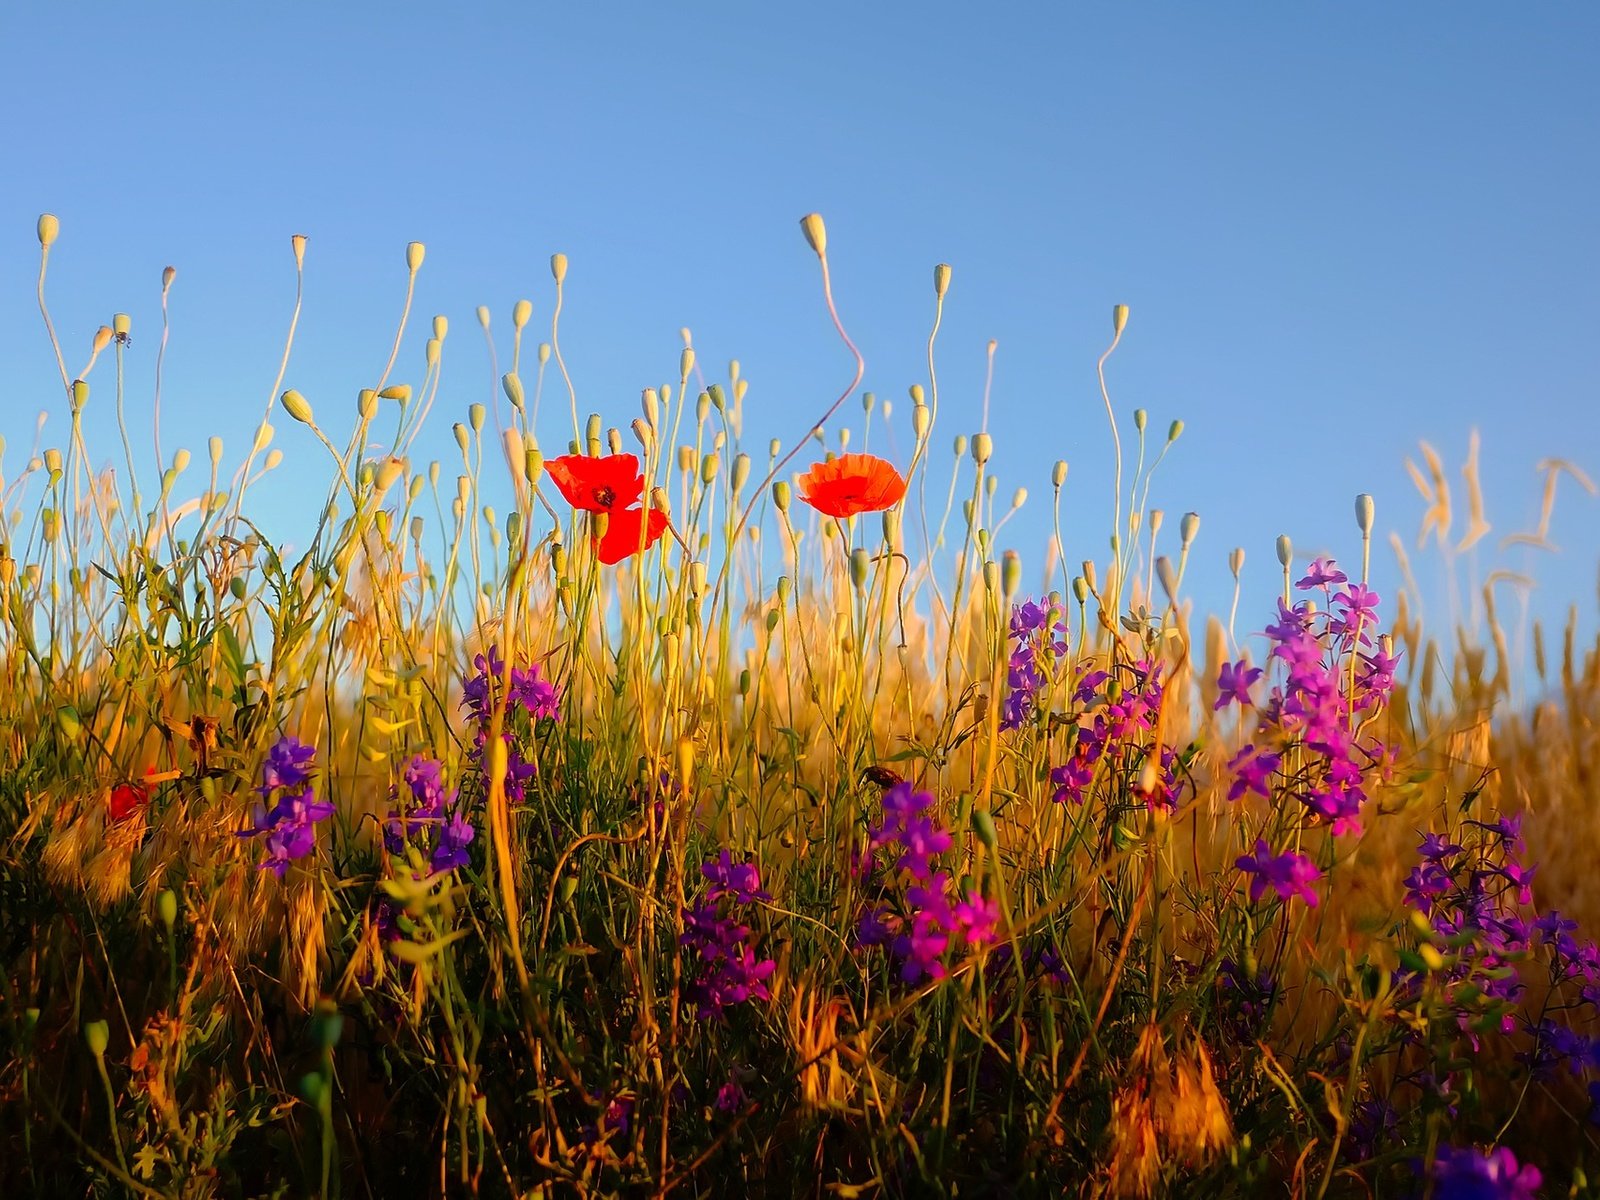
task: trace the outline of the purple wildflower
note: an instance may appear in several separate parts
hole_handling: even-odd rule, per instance
[[[290,862],[314,853],[316,839],[315,824],[333,814],[334,806],[328,802],[315,800],[310,781],[315,748],[285,735],[270,749],[263,767],[263,784],[255,790],[265,797],[277,790],[282,793],[271,808],[258,803],[251,827],[238,833],[240,837],[266,836],[267,858],[259,865],[282,878]]]
[[[1307,575],[1295,583],[1298,590],[1309,590],[1314,588],[1345,583],[1349,580],[1347,574],[1336,567],[1335,560],[1328,558],[1317,558],[1312,562]]]
[[[1267,888],[1271,887],[1284,900],[1299,896],[1311,907],[1317,906],[1321,900],[1311,885],[1322,877],[1322,872],[1309,857],[1291,850],[1275,856],[1265,841],[1258,839],[1253,854],[1240,856],[1234,865],[1251,877],[1249,892],[1251,902],[1258,902]]]
[[[1262,669],[1249,666],[1246,660],[1242,659],[1235,663],[1223,663],[1217,681],[1219,695],[1214,704],[1214,711],[1220,710],[1237,701],[1241,707],[1248,707],[1252,704],[1250,689],[1263,673]]]
[[[1433,1195],[1439,1200],[1536,1200],[1542,1181],[1542,1173],[1531,1164],[1519,1166],[1513,1152],[1506,1146],[1483,1152],[1471,1147],[1440,1146],[1430,1173],[1433,1183]]]

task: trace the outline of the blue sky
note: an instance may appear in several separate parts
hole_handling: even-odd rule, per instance
[[[571,259],[562,340],[583,407],[625,425],[644,386],[672,378],[684,325],[712,379],[736,356],[750,381],[746,433],[792,441],[849,377],[796,222],[808,210],[826,215],[840,311],[868,359],[867,387],[895,402],[901,448],[909,444],[907,386],[923,380],[933,264],[954,265],[941,351],[941,437],[977,428],[987,340],[998,339],[992,421],[1003,494],[1026,485],[1030,504],[1005,532],[1034,572],[1044,560],[1051,462],[1068,459],[1068,557],[1104,556],[1112,459],[1093,369],[1117,302],[1131,305],[1132,322],[1109,371],[1115,405],[1187,423],[1153,490],[1159,506],[1204,515],[1190,582],[1203,607],[1226,603],[1228,550],[1244,545],[1251,591],[1270,596],[1275,535],[1356,560],[1352,497],[1372,492],[1380,525],[1414,539],[1422,505],[1402,465],[1429,438],[1456,475],[1476,426],[1492,533],[1475,565],[1532,571],[1542,612],[1594,611],[1600,504],[1563,480],[1550,535],[1565,553],[1499,552],[1498,538],[1537,523],[1540,458],[1562,454],[1600,475],[1600,229],[1597,212],[1600,9],[1586,5],[1093,6],[817,5],[383,5],[153,5],[106,15],[78,5],[9,6],[0,21],[0,98],[10,116],[0,197],[0,357],[6,365],[6,475],[15,476],[39,409],[52,411],[44,443],[60,444],[66,419],[33,295],[38,212],[61,216],[49,296],[73,364],[114,310],[133,314],[134,412],[149,399],[162,267],[177,266],[165,399],[167,447],[223,434],[235,462],[268,400],[294,291],[289,235],[309,235],[307,300],[289,380],[324,413],[344,414],[384,365],[403,293],[405,243],[429,247],[399,378],[419,380],[427,316],[450,316],[446,382],[424,455],[450,458],[449,421],[492,388],[473,309],[487,303],[503,337],[516,298],[534,300],[534,329],[548,326],[552,251]],[[304,477],[284,474],[261,493],[266,527],[293,541],[310,528]],[[103,366],[89,431],[108,461],[116,445]],[[289,461],[321,469],[309,433],[275,419]],[[565,438],[561,405],[546,406],[546,444]],[[1381,544],[1374,570],[1387,599],[1396,574]],[[1428,551],[1417,569],[1437,585],[1440,557]]]

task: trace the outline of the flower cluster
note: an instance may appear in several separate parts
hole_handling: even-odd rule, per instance
[[[752,945],[752,929],[739,918],[739,909],[771,899],[761,885],[758,866],[752,862],[736,863],[725,849],[717,860],[704,863],[700,870],[710,885],[703,900],[683,912],[684,931],[679,941],[698,957],[686,995],[702,1019],[725,1019],[727,1010],[752,998],[770,999],[767,981],[777,966],[772,958],[758,959]]]
[[[252,827],[237,834],[241,837],[266,836],[267,857],[259,866],[282,877],[290,862],[307,856],[315,850],[315,824],[333,814],[334,806],[328,802],[315,800],[310,781],[316,748],[285,735],[270,749],[262,770],[262,783],[256,790],[264,800],[256,805]],[[264,801],[278,793],[276,801],[269,810]]]
[[[637,507],[643,496],[644,480],[635,454],[589,456],[573,454],[554,458],[545,464],[549,476],[569,504],[592,515],[596,555],[602,564],[613,565],[652,546],[662,537],[668,525],[668,515],[660,509]]]
[[[487,769],[483,751],[488,739],[498,691],[505,676],[505,663],[496,646],[490,646],[486,653],[475,656],[473,662],[476,673],[465,682],[463,703],[473,723],[475,739],[471,757],[480,771]],[[540,665],[534,664],[527,667],[512,667],[506,701],[507,717],[520,711],[533,721],[559,719],[561,695],[559,687],[542,677]],[[524,757],[522,744],[508,719],[501,735],[507,747],[507,762],[504,786],[507,797],[514,803],[522,802],[527,784],[537,773],[536,763]]]
[[[1234,865],[1250,877],[1249,894],[1252,903],[1258,902],[1269,886],[1285,901],[1298,896],[1310,907],[1318,906],[1319,896],[1311,885],[1322,878],[1322,872],[1308,856],[1291,850],[1275,855],[1264,840],[1258,839],[1253,854],[1239,856]]]
[[[1165,745],[1156,748],[1154,734],[1164,695],[1160,663],[1140,662],[1119,665],[1115,672],[1086,666],[1073,695],[1076,702],[1087,706],[1076,722],[1076,737],[1069,761],[1050,770],[1055,803],[1085,804],[1097,778],[1116,777],[1127,791],[1141,796],[1151,809],[1171,809],[1179,802],[1183,786],[1174,749]],[[1144,789],[1145,766],[1154,754],[1158,764],[1152,788]]]
[[[1001,709],[1000,728],[1007,731],[1021,728],[1036,710],[1038,693],[1046,684],[1057,660],[1067,652],[1068,648],[1064,610],[1059,604],[1047,601],[1043,606],[1031,600],[1013,607],[1007,640],[1014,646],[1009,657],[1007,673],[1007,693]]]
[[[932,857],[951,849],[951,836],[930,813],[935,798],[929,793],[915,791],[910,783],[901,781],[883,795],[883,821],[868,833],[869,854],[865,866],[870,874],[876,850],[893,846],[896,853],[889,871],[908,880],[899,906],[882,901],[864,910],[857,921],[857,941],[864,946],[887,946],[900,963],[900,976],[908,984],[947,976],[944,959],[954,938],[972,950],[996,943],[999,906],[972,887],[956,891],[948,873],[934,871]]]
[[[1538,1168],[1530,1164],[1519,1165],[1513,1152],[1505,1146],[1484,1153],[1472,1147],[1447,1146],[1440,1146],[1429,1174],[1433,1186],[1432,1195],[1442,1198],[1472,1200],[1536,1200],[1544,1178]]]
[[[457,805],[457,789],[444,789],[441,763],[419,755],[409,761],[403,772],[403,781],[410,793],[412,806],[390,809],[384,829],[385,847],[391,855],[401,855],[413,834],[426,832],[432,870],[440,872],[467,866],[471,860],[467,848],[475,836],[475,829],[467,817],[465,804]]]

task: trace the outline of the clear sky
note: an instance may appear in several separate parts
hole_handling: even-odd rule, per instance
[[[1246,581],[1270,596],[1275,535],[1356,561],[1353,495],[1372,492],[1381,530],[1400,529],[1413,547],[1422,504],[1403,467],[1425,437],[1444,455],[1458,501],[1469,430],[1479,428],[1491,534],[1478,548],[1478,575],[1501,565],[1535,573],[1544,611],[1595,610],[1600,504],[1563,479],[1549,533],[1563,555],[1497,548],[1500,537],[1538,524],[1541,458],[1563,454],[1600,476],[1600,9],[1592,5],[639,4],[338,4],[7,5],[0,17],[0,101],[8,118],[0,178],[0,336],[8,478],[17,474],[40,409],[52,412],[43,442],[61,444],[66,415],[33,294],[40,211],[62,218],[49,292],[73,370],[114,310],[133,314],[134,413],[147,412],[162,267],[175,265],[164,440],[195,451],[197,485],[206,434],[222,433],[235,463],[268,401],[294,290],[289,235],[309,235],[307,301],[287,382],[341,423],[384,364],[403,292],[405,243],[427,243],[415,323],[396,377],[420,380],[427,316],[450,316],[446,384],[423,455],[450,459],[449,422],[492,389],[474,309],[486,303],[503,340],[516,298],[533,300],[533,337],[551,317],[550,253],[571,259],[561,337],[583,407],[625,426],[644,386],[674,378],[681,326],[690,326],[708,379],[737,357],[750,381],[746,433],[793,440],[850,376],[796,220],[813,209],[826,215],[840,311],[868,360],[866,387],[894,401],[900,460],[909,441],[907,386],[922,380],[935,262],[955,269],[941,344],[941,445],[978,426],[986,344],[998,339],[991,422],[1003,495],[1028,486],[1029,505],[1005,530],[1036,576],[1048,533],[1050,463],[1068,459],[1068,557],[1104,556],[1111,444],[1093,374],[1117,302],[1132,306],[1128,332],[1108,371],[1117,409],[1188,427],[1154,485],[1155,504],[1204,515],[1191,581],[1204,607],[1226,601],[1228,550],[1247,548]],[[307,536],[306,473],[327,485],[311,435],[278,416],[279,444],[300,469],[262,492],[260,518],[284,539]],[[89,426],[108,462],[116,447],[103,366]],[[544,407],[546,447],[567,438],[564,402]],[[1380,544],[1374,570],[1388,600],[1395,560]],[[1418,569],[1436,580],[1440,557],[1428,551]],[[1240,624],[1259,628],[1265,599]]]

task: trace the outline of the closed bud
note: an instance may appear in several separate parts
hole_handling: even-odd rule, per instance
[[[966,435],[958,435],[954,438],[953,445],[954,455],[959,458],[965,454],[967,450],[968,442]]]
[[[48,475],[53,479],[61,474],[63,467],[63,459],[62,452],[57,448],[52,447],[44,449],[43,461]]]
[[[1084,560],[1081,564],[1081,575],[1091,593],[1098,595],[1097,578],[1097,571],[1093,560]]]
[[[701,483],[709,485],[716,477],[718,472],[720,460],[718,455],[714,453],[708,453],[702,457],[700,471]]]
[[[162,278],[162,284],[163,292],[168,291],[175,280],[176,272],[175,268],[169,265],[163,269]]]
[[[613,455],[618,455],[622,453],[622,439],[619,429],[612,427],[607,430],[606,439],[609,453]]]
[[[420,543],[423,537],[425,528],[425,522],[423,517],[419,516],[414,516],[409,523],[409,530],[411,538],[413,542]]]
[[[732,486],[735,492],[741,490],[747,481],[750,473],[750,460],[748,455],[744,453],[739,453],[734,458],[731,478]]]
[[[874,410],[875,404],[875,397],[874,393],[870,391],[865,391],[862,396],[862,404],[864,413],[870,416]]]
[[[1163,555],[1157,557],[1155,565],[1158,579],[1170,604],[1177,605],[1177,581],[1173,566],[1168,556]]]
[[[74,380],[71,387],[71,406],[73,412],[80,412],[86,405],[90,390],[86,380]]]
[[[926,405],[918,405],[913,408],[912,419],[913,431],[916,438],[920,441],[925,439],[931,427],[931,412]]]
[[[787,513],[790,507],[791,487],[788,481],[778,480],[772,484],[772,493],[774,504],[780,513]]]
[[[1142,435],[1146,428],[1148,416],[1147,411],[1141,408],[1135,410],[1133,416],[1134,424],[1137,431]]]
[[[660,401],[658,391],[653,388],[647,388],[642,391],[641,405],[645,420],[652,429],[659,426]]]
[[[208,439],[208,453],[211,464],[215,467],[219,464],[223,454],[224,446],[222,438],[218,436],[213,436]]]
[[[40,216],[37,223],[37,236],[42,247],[48,249],[58,237],[60,227],[58,218],[52,214],[47,213]]]
[[[308,425],[313,423],[312,408],[302,395],[293,388],[284,392],[280,398],[280,402],[285,411],[295,420]]]
[[[567,255],[560,253],[556,253],[551,256],[551,269],[553,278],[559,287],[563,283],[567,273],[568,264]]]
[[[711,402],[711,398],[708,392],[703,391],[698,394],[696,405],[696,417],[698,423],[704,424],[709,415]]]
[[[771,460],[775,462],[779,458],[781,451],[781,443],[779,439],[773,437],[769,444],[769,455]]]
[[[1129,315],[1129,307],[1124,304],[1114,305],[1113,314],[1113,326],[1115,335],[1119,337],[1126,327]]]
[[[600,438],[602,426],[600,417],[598,413],[592,413],[587,416],[585,427],[585,441],[591,443],[598,443]]]
[[[1287,569],[1291,566],[1293,553],[1292,542],[1288,535],[1280,535],[1276,540],[1276,553],[1280,565]]]
[[[470,443],[469,433],[465,425],[459,422],[452,424],[453,435],[459,450],[465,455]]]
[[[1000,588],[1000,573],[999,564],[990,559],[983,563],[983,577],[986,591],[992,594],[999,592]]]
[[[826,249],[826,230],[821,214],[812,213],[802,218],[800,223],[805,237],[812,249],[820,257],[825,255]]]
[[[937,297],[942,299],[947,293],[951,277],[951,268],[948,264],[940,263],[934,267],[934,289]]]
[[[482,328],[487,331],[491,323],[491,314],[490,309],[486,306],[480,305],[475,309],[475,314]]]
[[[97,1059],[102,1059],[106,1053],[109,1037],[109,1023],[104,1020],[86,1022],[83,1027],[84,1037],[92,1055]]]
[[[725,411],[726,397],[723,389],[720,384],[713,383],[707,389],[707,394],[712,405],[719,413]]]
[[[1075,597],[1080,605],[1085,604],[1089,594],[1089,589],[1086,580],[1080,576],[1076,576],[1072,582],[1072,589]]]
[[[979,433],[972,438],[972,456],[975,463],[980,466],[986,465],[992,454],[992,438],[986,433]]]
[[[1181,435],[1184,429],[1184,422],[1179,419],[1175,419],[1170,423],[1167,439],[1169,445],[1175,442]]]
[[[412,387],[408,384],[395,384],[384,387],[378,394],[380,399],[403,402],[408,402],[412,395]]]
[[[358,416],[364,420],[371,420],[377,411],[379,399],[377,392],[372,389],[362,389],[358,395]]]
[[[1236,580],[1240,577],[1245,559],[1245,550],[1237,547],[1230,553],[1229,560],[1230,571]]]
[[[1003,595],[1008,601],[1018,593],[1021,581],[1021,567],[1020,556],[1016,551],[1008,550],[1003,554],[1001,582]]]
[[[92,354],[99,354],[109,345],[114,335],[111,326],[102,326],[97,329],[92,342]]]
[[[515,304],[513,310],[513,324],[515,329],[519,331],[525,327],[531,318],[532,310],[532,303],[526,299],[519,299]]]
[[[859,592],[865,588],[870,566],[870,555],[864,547],[858,547],[851,551],[849,567],[851,581],[854,588]]]
[[[695,450],[693,446],[684,445],[677,448],[677,466],[679,471],[686,474],[694,469],[695,463]]]
[[[886,546],[891,553],[898,552],[900,546],[901,510],[898,506],[884,510],[881,515],[883,535]]]
[[[1192,511],[1184,514],[1180,523],[1180,535],[1182,546],[1186,549],[1192,544],[1200,526],[1200,518],[1198,514]]]
[[[1027,489],[1019,487],[1014,492],[1011,503],[1011,509],[1014,510],[1020,509],[1025,503],[1027,498]]]
[[[667,514],[670,514],[669,498],[666,489],[660,486],[654,486],[649,493],[649,509]]]
[[[474,433],[480,433],[485,423],[486,417],[486,406],[481,403],[474,403],[469,406],[469,423]]]
[[[525,395],[523,386],[518,375],[514,372],[507,372],[501,377],[502,388],[507,398],[515,410],[520,413],[524,410]]]
[[[433,367],[438,364],[441,352],[441,345],[438,339],[430,338],[425,345],[425,361],[428,367]]]
[[[1355,510],[1358,527],[1364,536],[1370,536],[1374,518],[1374,503],[1371,495],[1363,493],[1358,495],[1355,502]]]
[[[243,576],[235,575],[229,580],[229,591],[233,598],[238,601],[244,600],[247,593],[247,584]]]
[[[425,246],[422,242],[412,242],[407,245],[406,257],[407,270],[413,273],[419,270],[424,260],[426,251]]]
[[[909,388],[909,395],[914,405],[920,407],[925,405],[926,401],[925,389],[919,384],[912,384]]]
[[[1068,463],[1064,460],[1058,460],[1054,465],[1052,472],[1052,479],[1053,487],[1058,490],[1064,485],[1068,475]]]
[[[434,338],[442,342],[447,337],[448,329],[448,319],[442,315],[437,315],[433,318],[432,325],[432,333]]]
[[[652,443],[652,433],[649,425],[643,420],[639,418],[634,418],[629,425],[634,436],[644,450],[648,451]]]
[[[1150,512],[1148,519],[1148,526],[1150,535],[1152,539],[1158,534],[1164,523],[1164,510],[1159,509],[1155,509]]]
[[[536,485],[541,477],[544,463],[541,451],[537,447],[525,449],[523,461],[524,476],[531,485]]]
[[[542,366],[548,363],[551,356],[551,347],[549,343],[540,343],[537,348],[536,355],[538,363]]]

